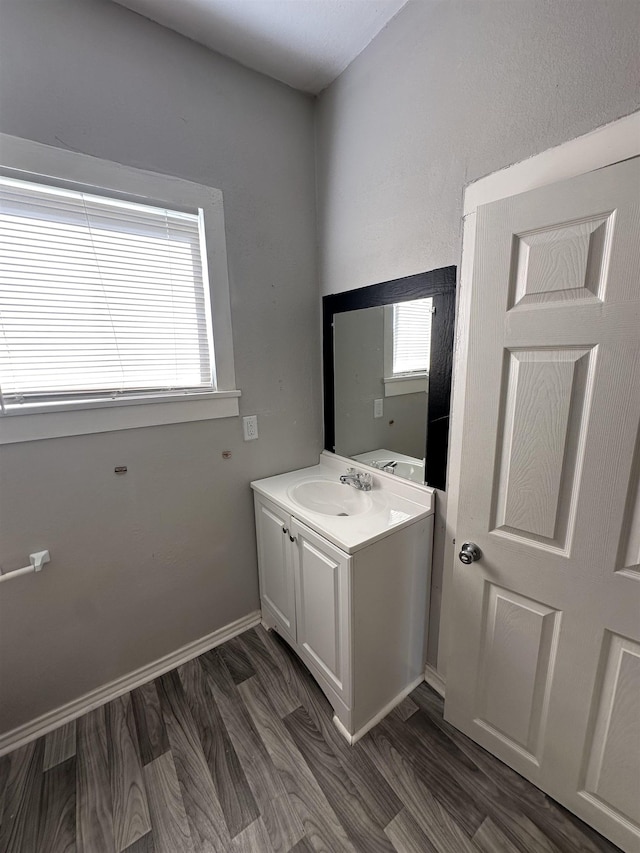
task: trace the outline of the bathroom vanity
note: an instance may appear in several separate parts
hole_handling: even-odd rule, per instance
[[[372,727],[423,679],[425,638],[433,535],[434,489],[404,481],[390,473],[368,471],[372,489],[366,491],[339,481],[354,462],[324,451],[317,466],[253,482],[255,506],[262,615],[264,625],[278,632],[292,647],[312,673],[334,709],[334,722],[351,744]]]

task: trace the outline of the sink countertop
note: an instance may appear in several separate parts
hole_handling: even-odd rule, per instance
[[[255,481],[250,484],[256,492],[284,508],[292,515],[347,553],[352,554],[364,547],[433,513],[435,502],[435,492],[432,488],[416,485],[404,480],[400,481],[393,475],[361,468],[351,460],[323,451],[318,465]],[[367,471],[372,474],[373,486],[371,491],[363,493],[371,498],[373,505],[367,512],[347,516],[327,515],[307,509],[290,497],[290,490],[299,483],[317,480],[339,482],[340,475],[345,473],[349,467]],[[351,485],[344,485],[344,489],[353,489]]]

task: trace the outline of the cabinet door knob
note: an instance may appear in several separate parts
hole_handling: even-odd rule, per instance
[[[283,526],[282,531],[284,535],[288,534],[288,530],[287,528]]]
[[[296,540],[298,538],[290,535],[289,534],[289,538],[291,542],[295,542]]]

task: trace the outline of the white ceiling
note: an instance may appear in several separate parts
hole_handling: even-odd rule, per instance
[[[114,0],[119,4],[182,34],[249,67],[306,92],[319,93],[343,71],[405,4],[408,0]]]

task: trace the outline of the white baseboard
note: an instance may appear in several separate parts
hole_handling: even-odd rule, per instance
[[[336,727],[350,745],[354,744],[360,739],[385,717],[410,693],[424,680],[424,676],[419,676],[406,687],[361,728],[352,735],[336,715],[332,718]]]
[[[425,668],[425,674],[424,679],[427,684],[433,689],[444,699],[445,697],[445,681],[439,673],[434,668],[427,664]]]
[[[36,739],[100,706],[173,669],[259,624],[261,620],[260,611],[255,611],[213,632],[166,655],[161,658],[107,684],[97,688],[82,696],[29,722],[0,735],[0,756]]]

